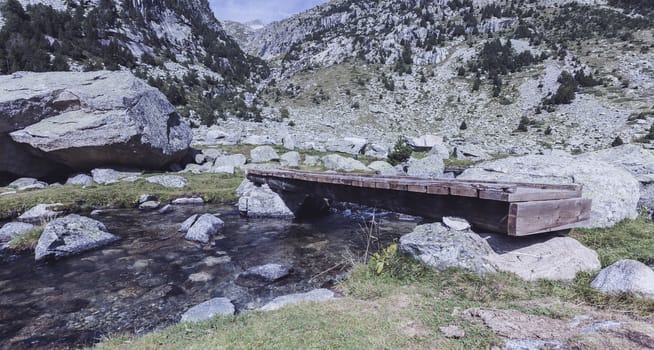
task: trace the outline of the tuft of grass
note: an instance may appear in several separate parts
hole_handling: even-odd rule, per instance
[[[10,249],[17,251],[33,251],[36,245],[44,230],[44,226],[38,226],[24,234],[16,237],[9,241],[7,245]]]

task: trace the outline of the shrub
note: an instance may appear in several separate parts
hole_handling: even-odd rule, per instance
[[[397,165],[406,161],[410,158],[413,151],[412,149],[404,139],[400,138],[395,144],[393,150],[390,152],[388,158],[391,165]]]

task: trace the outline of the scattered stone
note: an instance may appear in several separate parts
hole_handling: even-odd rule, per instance
[[[46,225],[43,233],[38,241],[35,251],[35,258],[37,261],[52,257],[59,258],[76,254],[108,244],[119,239],[118,237],[108,232],[104,224],[95,220],[74,214],[62,218],[56,219]]]
[[[368,145],[365,150],[365,156],[373,158],[384,159],[388,157],[389,152],[389,148],[387,145],[373,144],[372,145]]]
[[[394,167],[390,164],[384,161],[376,161],[371,163],[368,167],[372,170],[377,174],[387,176],[397,176],[403,174],[400,172]]]
[[[605,294],[618,294],[622,293],[629,294],[648,299],[654,299],[654,271],[646,265],[638,261],[632,260],[621,260],[602,270],[592,282],[591,287]]]
[[[169,205],[166,205],[160,209],[158,210],[159,214],[166,214],[170,213],[175,210],[174,209],[172,205],[168,204]]]
[[[244,155],[240,154],[232,154],[234,155],[220,156],[216,158],[213,164],[213,168],[226,167],[239,168],[246,164],[247,159]]]
[[[253,184],[245,187],[242,194],[239,199],[238,206],[240,212],[247,217],[252,217],[291,218],[295,218],[294,214],[279,195],[270,189],[268,185],[263,185],[258,187]]]
[[[154,195],[146,194],[144,194],[140,196],[138,201],[140,205],[141,204],[142,204],[149,201],[157,201],[158,199],[158,197]]]
[[[328,141],[326,146],[326,150],[330,152],[337,152],[349,154],[354,155],[363,154],[363,151],[367,144],[367,140],[363,138],[351,137],[346,137],[346,138]]]
[[[273,263],[264,265],[256,266],[248,269],[237,277],[236,283],[243,286],[252,287],[271,283],[281,279],[289,275],[291,271],[291,266]]]
[[[453,230],[458,231],[464,231],[470,229],[471,227],[470,223],[466,220],[461,218],[451,217],[443,217],[442,221],[444,225]]]
[[[440,143],[442,144],[438,144],[431,148],[431,150],[426,154],[429,156],[434,156],[438,157],[442,159],[449,159],[450,157],[450,151],[448,147],[444,144]]]
[[[225,255],[226,256],[216,257],[208,257],[204,259],[203,258],[203,263],[209,267],[211,267],[217,265],[231,262],[231,258],[229,256]]]
[[[278,143],[273,137],[266,135],[250,135],[243,139],[241,143],[243,144],[250,145],[273,145]]]
[[[188,182],[185,178],[180,176],[174,175],[162,175],[156,176],[146,178],[146,182],[160,185],[167,188],[182,188],[186,186]]]
[[[250,155],[253,163],[263,163],[280,160],[280,158],[276,151],[270,146],[260,146],[251,150]]]
[[[421,159],[412,158],[408,161],[407,168],[407,175],[414,177],[433,178],[439,178],[443,176],[445,166],[444,165],[443,159],[438,156],[427,156]]]
[[[492,158],[487,152],[480,147],[476,145],[472,144],[468,144],[464,145],[460,145],[454,148],[454,157],[460,160],[467,160],[478,161],[487,160]]]
[[[315,167],[320,166],[321,162],[320,157],[316,156],[305,155],[305,159],[303,164],[310,167]]]
[[[341,156],[339,155],[333,154],[322,157],[323,166],[328,170],[340,171],[344,172],[365,171],[369,171],[371,170],[359,161],[354,159]]]
[[[112,184],[120,182],[134,182],[141,178],[141,172],[135,171],[119,171],[112,169],[102,169],[94,169],[91,171],[93,180],[95,183],[103,185]]]
[[[29,223],[34,223],[38,224],[47,221],[52,220],[61,215],[62,215],[62,211],[57,211],[57,209],[63,207],[63,203],[56,203],[52,204],[41,204],[37,205],[29,210],[18,217],[18,220]]]
[[[277,310],[288,305],[296,304],[302,302],[323,302],[335,299],[334,298],[334,294],[331,290],[325,289],[316,289],[306,293],[299,293],[281,296],[274,299],[270,302],[263,306],[260,310],[263,311],[272,311]]]
[[[202,205],[205,203],[203,199],[198,197],[185,197],[181,198],[178,198],[172,201],[173,206],[174,205]]]
[[[198,214],[194,214],[183,222],[178,230],[178,232],[186,233],[197,220],[199,216]]]
[[[191,308],[184,313],[181,318],[181,322],[197,322],[209,320],[217,316],[224,316],[233,315],[235,312],[235,307],[228,298],[215,298],[204,302]]]
[[[214,235],[220,231],[224,225],[224,223],[222,220],[211,214],[204,214],[198,218],[188,230],[185,236],[185,239],[198,242],[205,243],[209,242],[210,237]]]
[[[207,282],[213,279],[212,275],[206,272],[200,272],[189,275],[189,280],[192,282]]]
[[[188,173],[197,174],[208,173],[211,169],[211,165],[207,163],[201,165],[189,163],[186,166],[183,170],[179,171],[180,174]]]
[[[21,178],[14,181],[7,186],[9,188],[15,189],[19,191],[23,191],[37,189],[44,189],[48,187],[48,184],[33,178]]]
[[[33,230],[36,226],[27,223],[17,222],[11,222],[4,225],[0,230],[0,242],[8,242],[17,237],[25,234]]]
[[[470,317],[479,319],[489,328],[499,335],[511,339],[563,339],[568,338],[572,333],[572,329],[567,321],[540,316],[529,315],[513,310],[502,310],[479,308],[465,310],[464,313]]]
[[[465,331],[461,328],[459,326],[451,325],[449,326],[439,327],[439,329],[443,334],[446,338],[463,338],[465,335]]]
[[[428,135],[423,135],[419,137],[411,138],[407,138],[407,144],[412,147],[416,151],[425,151],[430,149],[438,145],[443,143],[443,138],[440,136],[426,134]]]
[[[501,159],[478,164],[464,171],[458,178],[464,179],[542,183],[559,184],[568,184],[573,183],[583,185],[583,198],[592,199],[591,219],[585,227],[610,227],[627,218],[636,218],[638,214],[637,207],[640,196],[640,184],[634,176],[624,169],[601,161],[587,160],[570,156],[561,156],[530,155],[526,156]]]
[[[208,172],[218,174],[228,174],[233,175],[236,171],[234,167],[229,165],[225,166],[215,166],[208,170]]]
[[[160,202],[156,201],[147,201],[145,202],[140,204],[139,207],[140,210],[155,210],[159,208],[161,204]]]
[[[292,152],[288,152],[284,154],[280,157],[280,162],[282,166],[289,167],[299,167],[301,161],[301,157],[300,153],[294,151]]]
[[[69,178],[66,183],[66,185],[84,186],[84,187],[88,186],[92,186],[94,182],[92,177],[86,174],[79,174]]]

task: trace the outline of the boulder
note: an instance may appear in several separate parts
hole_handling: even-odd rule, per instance
[[[220,157],[224,155],[223,151],[218,149],[212,148],[208,148],[210,149],[206,149],[202,150],[202,154],[204,155],[207,162],[213,162]]]
[[[219,232],[223,228],[224,224],[222,220],[211,214],[204,214],[197,219],[188,230],[185,235],[185,239],[198,242],[204,243],[208,243],[211,237]]]
[[[276,140],[272,137],[267,135],[250,135],[243,139],[241,143],[243,144],[250,145],[272,145],[277,144]]]
[[[25,212],[17,218],[19,221],[30,223],[40,224],[46,221],[52,220],[61,215],[63,213],[57,210],[58,208],[63,207],[63,203],[55,203],[51,204],[39,204]]]
[[[197,164],[199,165],[204,164],[207,160],[207,159],[206,155],[200,152],[200,153],[195,154],[194,158],[193,156],[193,161]]]
[[[431,148],[431,150],[426,154],[429,156],[436,156],[442,159],[449,159],[450,157],[450,151],[448,147],[444,144],[440,143],[442,144],[438,144]]]
[[[205,203],[203,198],[197,197],[183,197],[181,198],[173,199],[172,204],[177,205],[202,205]]]
[[[312,167],[320,166],[321,162],[320,157],[316,156],[305,155],[305,159],[303,164],[307,166]]]
[[[179,161],[188,151],[192,135],[188,124],[159,90],[150,86],[127,71],[61,72],[33,73],[22,72],[11,75],[0,76],[0,135],[8,134],[12,142],[48,161],[71,169],[83,170],[107,164],[145,168],[161,168],[168,164]],[[0,167],[0,171],[11,171]]]
[[[140,210],[155,210],[159,208],[161,204],[160,202],[156,201],[152,200],[154,201],[147,201],[140,204],[139,207]]]
[[[460,145],[454,148],[454,157],[460,160],[464,160],[481,161],[493,158],[483,149],[480,146],[472,144],[466,144],[464,145]]]
[[[291,267],[287,265],[272,263],[253,267],[240,274],[237,278],[236,283],[243,286],[253,287],[271,283],[281,279],[289,275],[291,271]]]
[[[167,214],[173,212],[174,210],[174,208],[169,203],[158,210],[158,213],[164,215],[162,214]]]
[[[427,156],[421,159],[412,158],[408,161],[407,168],[407,175],[414,177],[431,178],[439,178],[443,176],[445,166],[442,158],[438,156]]]
[[[301,157],[300,153],[296,152],[292,151],[294,152],[288,152],[284,154],[280,157],[280,162],[282,166],[289,167],[299,167],[301,161]]]
[[[0,242],[8,242],[17,237],[26,234],[37,227],[29,223],[15,222],[11,222],[6,224],[0,228]]]
[[[423,151],[431,149],[435,146],[443,143],[443,139],[441,136],[433,135],[426,134],[418,137],[413,137],[407,138],[407,144],[417,151]]]
[[[181,317],[181,322],[199,322],[209,320],[217,316],[224,316],[233,315],[235,312],[235,307],[228,298],[215,298],[210,300],[209,300],[195,306],[186,311]]]
[[[210,168],[207,172],[217,174],[228,174],[232,175],[234,174],[236,170],[234,166],[228,165],[226,166],[215,166]]]
[[[112,184],[122,182],[134,182],[141,178],[141,172],[132,170],[128,170],[122,171],[111,169],[98,168],[91,171],[93,180],[95,183],[103,185]]]
[[[384,159],[388,157],[389,152],[389,148],[387,145],[375,144],[371,144],[366,147],[365,152],[365,156],[373,158]]]
[[[330,152],[337,152],[349,154],[354,155],[363,154],[364,149],[367,144],[367,140],[363,138],[351,137],[347,137],[342,139],[331,140],[327,141],[326,150]]]
[[[43,189],[48,187],[47,183],[40,181],[34,178],[19,178],[11,183],[6,187],[14,189],[18,191],[22,191],[36,189]]]
[[[198,174],[207,173],[211,171],[212,169],[211,164],[207,163],[201,165],[190,163],[186,165],[184,169],[179,172],[180,174],[187,173]]]
[[[282,144],[284,148],[290,150],[294,150],[296,147],[296,140],[294,136],[289,134],[285,134],[287,135],[284,135],[282,140]]]
[[[648,299],[654,299],[654,271],[646,265],[640,262],[633,260],[621,260],[602,270],[592,282],[591,287],[603,293],[610,294],[618,294],[625,293]]]
[[[47,258],[59,258],[76,254],[108,244],[119,239],[118,237],[108,232],[106,228],[101,222],[74,214],[61,218],[57,219],[47,224],[35,248],[35,259],[38,261]]]
[[[387,176],[398,176],[403,174],[390,164],[384,161],[375,161],[367,166],[377,174]]]
[[[586,227],[610,227],[627,218],[635,218],[638,214],[637,207],[640,196],[640,190],[639,183],[634,176],[623,168],[600,161],[590,160],[569,156],[530,155],[526,156],[501,159],[482,163],[466,170],[458,178],[463,179],[505,181],[559,184],[565,184],[574,183],[583,185],[583,197],[592,199],[591,219]]]
[[[253,163],[264,163],[272,161],[276,161],[280,159],[280,158],[276,151],[270,146],[260,146],[251,150],[250,155]]]
[[[365,171],[369,171],[371,170],[359,161],[354,159],[341,156],[339,155],[333,154],[322,157],[322,161],[324,166],[327,170],[331,170],[344,172]]]
[[[593,272],[601,267],[597,254],[570,237],[535,236],[529,237],[510,237],[505,235],[485,233],[478,234],[469,230],[457,231],[439,223],[417,226],[413,232],[400,238],[400,251],[408,254],[428,265],[437,269],[460,268],[482,275],[500,271],[514,273],[524,280],[533,281],[541,279],[556,280],[573,280],[578,272]]]
[[[260,310],[263,311],[272,311],[277,310],[288,305],[296,304],[302,302],[323,302],[328,301],[334,299],[334,294],[331,290],[325,289],[316,289],[306,293],[298,293],[287,295],[281,296],[274,299],[270,302],[263,306]]]
[[[188,181],[184,177],[173,175],[161,175],[159,176],[155,176],[146,178],[146,182],[160,185],[167,188],[183,188],[187,185]]]
[[[216,158],[213,164],[213,168],[220,167],[225,167],[230,166],[234,168],[237,168],[245,165],[247,160],[245,156],[241,154],[232,154],[234,155],[220,156]]]
[[[66,185],[85,186],[92,186],[94,182],[92,177],[88,175],[84,174],[79,174],[69,178],[66,183]]]
[[[178,232],[186,233],[197,220],[199,216],[198,214],[194,214],[183,222],[178,230]]]
[[[268,185],[263,185],[259,187],[252,185],[247,187],[241,192],[244,193],[240,196],[238,204],[239,210],[242,214],[248,217],[262,217],[285,218],[294,218],[294,214],[288,207],[279,195],[270,189]]]
[[[471,228],[471,226],[467,220],[461,218],[451,217],[443,217],[442,220],[443,224],[450,229],[454,230],[455,231],[463,231],[467,230]]]

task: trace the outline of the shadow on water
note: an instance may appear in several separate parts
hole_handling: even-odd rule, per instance
[[[332,268],[345,260],[347,256],[361,254],[365,246],[361,234],[362,216],[346,212],[301,222],[269,219],[244,219],[231,207],[210,205],[197,207],[176,207],[173,213],[165,215],[128,210],[110,210],[98,217],[121,240],[97,250],[48,264],[35,264],[32,255],[0,255],[0,349],[53,349],[92,344],[104,335],[122,333],[139,334],[177,322],[183,312],[192,306],[215,297],[230,298],[239,312],[255,309],[277,296],[330,285],[345,271]],[[225,222],[225,229],[211,244],[202,245],[186,241],[177,231],[179,224],[193,213],[218,213]],[[248,288],[233,283],[238,275],[247,268],[268,263],[287,263],[294,268],[289,276],[272,284]],[[389,243],[412,230],[416,223],[399,221],[395,215],[386,215],[379,219],[382,242]]]

